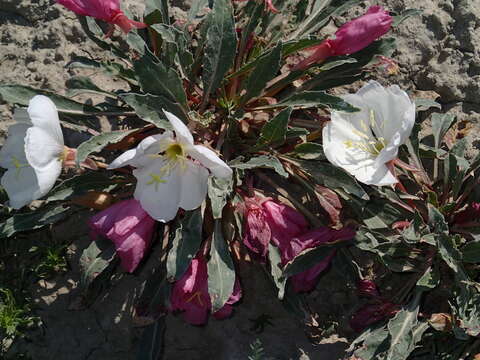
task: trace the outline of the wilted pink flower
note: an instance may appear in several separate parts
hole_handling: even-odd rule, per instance
[[[119,202],[93,216],[89,221],[89,225],[94,235],[101,235],[113,241],[117,253],[121,260],[122,267],[128,272],[133,272],[141,261],[150,245],[155,226],[155,220],[150,217],[143,209],[138,201],[134,199]]]
[[[382,319],[395,315],[399,310],[399,306],[390,302],[386,301],[382,301],[374,304],[367,304],[360,308],[352,317],[350,323],[351,328],[356,332],[360,332],[370,325],[371,325]]]
[[[196,325],[201,325],[206,323],[211,307],[211,302],[208,290],[208,282],[207,263],[204,257],[198,256],[192,260],[189,267],[183,276],[174,284],[171,296],[171,311],[184,311],[184,319],[191,324]],[[238,302],[241,297],[241,290],[239,281],[236,278],[235,282],[233,292],[227,302],[223,307],[213,314],[214,318],[221,319],[228,317],[232,312],[232,304]]]
[[[478,223],[480,220],[480,203],[476,203],[474,202],[470,204],[469,204],[467,208],[464,210],[458,213],[454,216],[453,223],[459,225],[463,225],[474,222]]]
[[[361,279],[357,284],[358,291],[361,297],[362,296],[376,298],[380,297],[380,294],[375,283],[373,281],[366,279]]]
[[[126,34],[133,28],[146,28],[146,24],[128,19],[120,9],[120,0],[55,0],[60,4],[79,15],[93,17],[97,19],[102,20],[113,25],[118,25]]]
[[[314,53],[295,66],[294,70],[303,69],[314,63],[323,61],[327,58],[333,56],[352,54],[363,49],[382,36],[390,30],[393,19],[381,6],[371,6],[365,14],[343,25],[337,30],[333,39],[328,39],[317,46],[313,47]]]
[[[244,244],[254,253],[264,258],[267,254],[270,241],[278,247],[286,247],[294,237],[304,232],[308,229],[308,224],[304,217],[294,209],[286,205],[274,201],[269,198],[261,199],[257,197],[253,198],[247,198],[245,201]]]
[[[310,231],[302,235],[293,238],[287,246],[281,244],[279,247],[281,254],[283,265],[292,260],[304,250],[316,247],[322,244],[348,240],[355,236],[355,231],[350,228],[344,228],[340,230],[336,230],[326,227],[320,227],[320,228]],[[328,267],[336,251],[332,250],[331,254],[311,268],[301,273],[295,275],[291,277],[291,282],[295,292],[307,292],[312,290],[315,286],[318,275]]]

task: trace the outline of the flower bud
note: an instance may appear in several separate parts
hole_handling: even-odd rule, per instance
[[[361,279],[357,284],[357,288],[360,296],[378,298],[380,295],[376,285],[373,281],[366,279]]]
[[[399,309],[398,305],[385,301],[381,301],[383,302],[372,304],[367,304],[360,308],[352,317],[350,321],[350,325],[353,330],[357,332],[361,332],[367,327],[387,317],[393,316]]]

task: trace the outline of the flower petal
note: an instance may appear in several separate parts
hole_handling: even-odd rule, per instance
[[[60,174],[62,169],[62,163],[58,160],[54,160],[49,163],[45,166],[41,168],[34,168],[35,176],[36,174],[39,189],[38,193],[35,199],[38,199],[44,196],[51,190]]]
[[[203,167],[190,161],[187,161],[185,170],[180,172],[181,188],[179,206],[185,210],[192,210],[197,208],[202,204],[206,197],[207,192],[208,178],[209,174],[207,170]]]
[[[164,110],[163,111],[164,113],[167,118],[171,124],[175,132],[176,137],[178,142],[185,144],[188,144],[193,145],[193,137],[190,131],[184,123],[178,117],[171,113]]]
[[[19,209],[28,204],[33,200],[38,198],[39,188],[36,176],[33,168],[29,167],[17,169],[9,169],[3,176],[0,183],[7,193],[10,201],[10,206],[15,209]]]
[[[197,160],[204,166],[210,170],[215,177],[223,178],[227,178],[233,175],[232,169],[222,160],[218,156],[215,152],[202,145],[195,145],[187,148],[187,152],[191,157]]]
[[[167,131],[160,135],[156,135],[150,136],[144,139],[138,144],[136,148],[129,150],[125,152],[114,160],[108,167],[108,169],[114,169],[130,165],[135,167],[146,166],[150,160],[150,158],[145,156],[159,153],[161,151],[160,147],[160,143],[164,141],[168,141],[170,138],[173,142],[173,135],[171,131]]]
[[[41,95],[37,95],[30,100],[28,109],[27,111],[34,126],[42,129],[53,138],[56,142],[62,146],[64,145],[63,135],[60,126],[57,108],[53,102],[48,97]]]
[[[374,162],[358,167],[346,169],[348,171],[359,181],[365,184],[370,185],[385,186],[394,184],[398,182],[397,180],[389,170],[385,164],[380,165]]]
[[[25,152],[27,160],[32,167],[40,169],[46,167],[52,162],[59,162],[64,150],[63,142],[59,143],[58,141],[42,128],[34,126],[27,129],[25,140]]]
[[[152,217],[158,221],[167,222],[174,218],[179,208],[181,185],[180,175],[178,169],[173,169],[166,175],[160,174],[161,169],[167,165],[162,158],[152,160],[147,166],[134,170],[133,174],[137,179],[137,185],[135,190],[134,197],[139,200],[144,210]]]
[[[16,169],[17,166],[27,164],[27,160],[25,154],[25,143],[24,141],[27,130],[31,125],[24,123],[17,123],[12,125],[8,129],[8,137],[4,145],[0,150],[0,166],[7,169]]]

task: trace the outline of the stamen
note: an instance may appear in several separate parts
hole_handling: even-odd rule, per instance
[[[15,177],[18,179],[20,175],[21,169],[25,167],[27,167],[30,165],[27,163],[23,164],[14,156],[12,156],[12,162],[16,169]]]
[[[145,184],[150,185],[154,185],[155,187],[155,191],[158,191],[158,185],[164,183],[166,183],[166,181],[161,178],[161,175],[158,175],[154,173],[150,173],[149,175],[151,178],[152,179]]]
[[[197,299],[200,306],[204,306],[204,304],[202,300],[201,292],[200,291],[196,291],[191,297],[186,300],[187,303],[191,302],[193,299]]]

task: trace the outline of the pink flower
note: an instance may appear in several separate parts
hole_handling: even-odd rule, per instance
[[[310,231],[302,235],[293,238],[287,246],[281,245],[279,247],[282,259],[282,264],[284,265],[293,259],[304,250],[316,247],[321,244],[329,243],[348,240],[355,236],[355,231],[350,228],[344,228],[340,230],[336,230],[326,227],[320,227],[320,228]],[[316,284],[318,275],[328,267],[336,252],[332,249],[331,254],[311,268],[301,273],[295,275],[291,277],[291,282],[295,292],[307,292],[312,290]]]
[[[211,311],[211,302],[208,290],[208,283],[207,262],[203,256],[198,256],[192,260],[189,267],[183,276],[174,284],[171,296],[171,311],[184,311],[183,315],[185,320],[191,324],[196,325],[201,325],[207,322],[209,312]],[[222,319],[231,315],[233,309],[231,305],[239,301],[241,297],[241,290],[239,281],[236,278],[233,291],[227,302],[223,307],[213,314],[216,319]]]
[[[294,237],[304,232],[308,229],[308,224],[304,217],[294,209],[286,205],[274,201],[269,198],[261,199],[256,197],[254,198],[246,198],[245,203],[244,242],[244,243],[253,253],[258,255],[263,259],[266,255],[270,241],[278,247],[286,247]]]
[[[127,34],[133,27],[140,28],[145,28],[147,25],[143,23],[134,21],[127,18],[120,8],[119,0],[55,0],[60,4],[79,15],[93,17],[97,19],[102,20],[113,25],[118,25]]]
[[[357,332],[361,332],[367,327],[385,318],[390,317],[396,314],[399,310],[399,306],[390,302],[381,300],[380,302],[372,304],[367,304],[360,308],[352,317],[350,321],[350,325],[353,330]]]
[[[476,203],[474,202],[470,204],[469,204],[467,208],[459,213],[455,214],[453,221],[454,224],[464,226],[469,224],[470,223],[477,224],[480,220],[480,203]]]
[[[113,241],[117,253],[121,260],[122,267],[128,272],[133,272],[141,261],[150,245],[155,227],[155,220],[150,217],[143,209],[138,201],[134,199],[119,202],[95,215],[90,219],[89,224],[94,236],[99,235],[106,237]]]
[[[295,66],[292,70],[297,70],[304,69],[308,66],[314,63],[323,61],[329,57],[334,56],[352,54],[361,50],[385,34],[390,30],[393,19],[381,6],[371,6],[365,14],[341,26],[337,31],[333,39],[328,39],[317,46],[313,47],[314,53]]]
[[[357,284],[357,288],[360,296],[370,297],[375,298],[379,298],[380,294],[375,283],[373,281],[366,279],[361,279]]]

